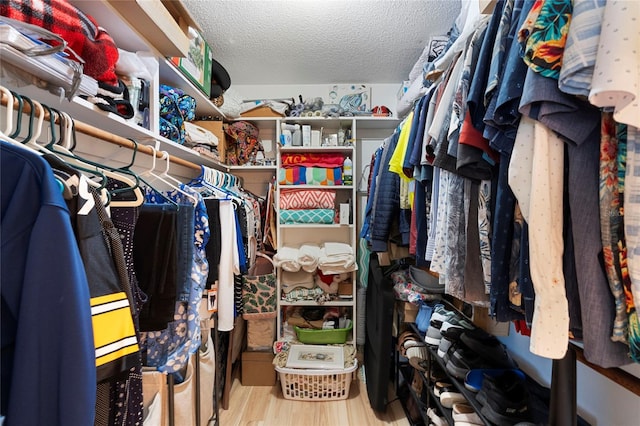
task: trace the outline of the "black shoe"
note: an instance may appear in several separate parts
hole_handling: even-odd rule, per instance
[[[502,374],[497,376],[486,375],[483,381],[482,388],[475,399],[483,406],[481,412],[487,419],[499,426],[507,425],[511,425],[529,420],[529,396],[525,382],[520,375],[513,371],[507,370]]]
[[[479,328],[471,330],[466,330],[460,337],[460,341],[464,343],[467,347],[479,355],[490,368],[517,368],[517,364],[508,354],[505,346],[494,336]]]
[[[487,365],[483,358],[473,351],[458,342],[458,344],[451,347],[448,352],[449,356],[446,365],[447,371],[453,376],[462,381],[464,381],[467,373],[472,369],[479,369],[486,368]]]

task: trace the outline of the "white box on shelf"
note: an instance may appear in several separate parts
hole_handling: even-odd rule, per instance
[[[312,130],[311,133],[311,146],[314,147],[320,147],[321,145],[321,132],[318,130]]]
[[[311,126],[309,125],[302,125],[302,146],[311,146]]]
[[[342,203],[340,204],[339,217],[339,224],[344,225],[348,225],[349,223],[350,211],[350,205],[347,203]]]

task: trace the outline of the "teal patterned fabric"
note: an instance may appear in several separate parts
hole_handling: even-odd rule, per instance
[[[333,209],[310,209],[288,210],[280,210],[280,224],[333,224],[335,213]]]

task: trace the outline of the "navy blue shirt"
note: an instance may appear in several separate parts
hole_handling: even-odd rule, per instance
[[[96,398],[96,362],[87,278],[72,229],[69,211],[49,165],[36,154],[3,141],[0,145],[1,180],[1,231],[2,235],[1,258],[1,414],[6,416],[4,426],[54,425],[84,426],[93,424]]]

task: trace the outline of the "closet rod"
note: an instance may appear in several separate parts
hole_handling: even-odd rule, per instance
[[[77,132],[100,139],[106,142],[130,149],[134,149],[136,145],[133,141],[97,128],[78,120],[73,120]],[[181,165],[201,172],[201,166],[181,158],[169,155],[168,159],[171,163]],[[137,151],[153,156],[154,150],[147,145],[137,144]],[[26,102],[23,106],[23,113],[28,114],[31,112],[31,106]],[[8,101],[7,96],[2,92],[2,105],[6,106]],[[164,154],[160,151],[155,151],[156,157],[162,159]],[[49,112],[45,110],[45,119],[50,121],[50,116]],[[13,108],[18,109],[18,101],[14,100]],[[57,117],[54,121],[57,125],[59,121]]]

